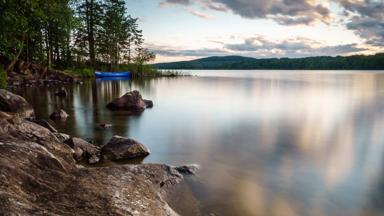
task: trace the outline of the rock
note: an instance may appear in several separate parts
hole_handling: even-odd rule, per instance
[[[171,173],[169,166],[156,164],[128,165],[105,167],[93,167],[79,166],[72,157],[73,151],[68,145],[57,142],[55,136],[47,129],[37,124],[21,119],[10,121],[0,118],[0,153],[1,157],[0,164],[0,215],[71,215],[75,213],[80,216],[93,215],[157,215],[161,216],[178,214],[168,205],[166,198],[171,190],[182,181],[182,177],[176,174]]]
[[[50,118],[53,120],[66,120],[69,116],[64,110],[60,109],[58,110],[57,110],[50,115]]]
[[[98,147],[89,143],[86,141],[80,138],[73,137],[69,139],[64,142],[69,145],[75,152],[75,159],[81,161],[79,160],[84,160],[88,162],[96,163],[100,160],[99,157],[100,151]]]
[[[62,133],[53,133],[58,140],[63,143],[70,139],[71,138],[70,135]]]
[[[148,156],[150,153],[149,149],[142,144],[132,139],[127,138],[119,136],[113,136],[109,142],[105,145],[102,147],[101,152],[103,159],[108,160],[118,160],[129,159],[140,158]]]
[[[107,128],[111,128],[112,126],[112,124],[100,123],[102,124],[98,124],[98,127],[106,129]]]
[[[152,101],[146,100],[143,99],[141,95],[138,91],[131,91],[122,96],[122,97],[114,99],[113,101],[108,104],[107,103],[107,108],[113,110],[126,110],[131,112],[131,114],[139,114],[143,112],[147,107],[152,107],[153,105]]]
[[[0,111],[14,113],[23,118],[33,118],[34,116],[34,111],[32,107],[24,98],[20,96],[3,89],[0,89]]]
[[[68,92],[63,88],[62,87],[59,91],[55,92],[55,95],[59,97],[67,97],[68,96]]]
[[[56,129],[47,121],[43,119],[36,119],[31,121],[33,121],[33,122],[38,124],[50,130],[51,132],[56,133],[58,132],[57,129]]]
[[[196,164],[188,164],[190,165],[185,165],[177,167],[174,168],[180,173],[184,175],[196,175],[200,168],[200,166]]]
[[[146,107],[149,108],[153,108],[153,101],[144,99],[145,104],[146,102]]]

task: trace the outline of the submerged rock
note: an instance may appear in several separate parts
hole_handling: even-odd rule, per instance
[[[139,114],[141,113],[147,108],[153,107],[153,102],[149,100],[144,100],[139,92],[135,90],[127,93],[121,97],[115,99],[107,105],[107,108],[113,110],[123,110],[130,111],[132,115],[133,114]]]
[[[105,129],[110,128],[114,125],[111,124],[101,123],[102,124],[98,124],[98,127]]]
[[[3,89],[0,89],[0,111],[14,113],[23,118],[33,118],[34,116],[34,111],[32,107],[24,98],[20,96]]]
[[[131,159],[145,157],[149,155],[150,151],[147,147],[140,143],[135,140],[119,136],[115,136],[111,138],[111,139],[107,144],[102,147],[101,152],[103,159],[108,160],[116,160]]]
[[[66,120],[69,116],[64,110],[60,109],[57,110],[50,115],[50,118],[53,120]]]
[[[175,167],[175,168],[178,172],[184,175],[196,175],[199,170],[200,170],[200,166],[196,164],[188,164],[190,165],[186,165]]]
[[[69,139],[64,142],[69,145],[74,151],[74,155],[76,160],[81,161],[79,160],[84,160],[92,164],[99,162],[100,154],[100,149],[96,146],[92,144],[91,144],[84,140],[80,138],[73,137]]]
[[[67,97],[68,96],[68,92],[64,89],[66,88],[61,88],[59,91],[55,92],[55,95],[59,97]]]

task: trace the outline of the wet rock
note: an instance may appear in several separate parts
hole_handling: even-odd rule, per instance
[[[100,151],[98,147],[92,144],[91,144],[84,140],[80,138],[73,137],[69,139],[64,142],[69,145],[75,152],[74,156],[76,160],[81,161],[79,160],[84,160],[90,163],[97,163],[100,159],[99,160]]]
[[[146,108],[153,108],[153,101],[144,99],[144,101],[146,104]]]
[[[0,164],[0,211],[2,215],[73,215],[75,211],[78,216],[95,215],[178,215],[169,206],[165,198],[170,190],[182,181],[182,176],[170,172],[169,166],[156,164],[134,165],[125,165],[109,167],[98,167],[90,168],[78,165],[72,157],[73,151],[68,145],[57,142],[52,133],[47,129],[37,124],[22,119],[12,122],[0,118],[0,153],[1,157]],[[36,141],[31,139],[29,135],[36,136]],[[164,186],[159,187],[160,183]]]
[[[149,149],[142,144],[132,139],[127,138],[119,136],[115,136],[111,138],[111,139],[107,144],[102,147],[101,152],[103,159],[108,160],[116,160],[131,159],[145,157],[149,155],[150,153]]]
[[[50,118],[53,120],[66,120],[69,116],[64,110],[60,109],[57,110],[50,115]]]
[[[55,96],[62,97],[67,97],[68,96],[68,92],[63,88],[62,87],[59,91],[55,92]]]
[[[200,168],[200,166],[196,164],[188,164],[190,165],[186,165],[175,167],[175,168],[178,172],[184,175],[196,175]]]
[[[122,97],[114,99],[113,101],[108,104],[107,103],[107,108],[113,110],[123,110],[130,111],[131,114],[139,114],[143,112],[146,108],[153,107],[153,105],[152,101],[146,100],[143,99],[141,95],[138,91],[131,91],[122,96]]]
[[[48,129],[52,132],[54,133],[58,132],[57,129],[56,129],[47,121],[43,119],[36,119],[32,120],[33,122],[38,124]]]
[[[101,123],[102,124],[98,124],[98,127],[105,129],[110,128],[114,125],[111,124]]]
[[[0,111],[14,113],[23,118],[33,118],[34,116],[34,111],[32,107],[24,98],[20,96],[3,89],[0,89]]]

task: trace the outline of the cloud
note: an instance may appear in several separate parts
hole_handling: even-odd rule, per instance
[[[210,19],[212,18],[211,16],[200,11],[189,8],[187,8],[184,10],[191,14],[200,18],[206,19]]]
[[[365,48],[361,48],[358,44],[353,43],[333,46],[326,45],[316,41],[306,38],[300,38],[302,37],[288,39],[279,41],[272,41],[262,36],[255,36],[253,37],[245,38],[242,42],[234,43],[227,43],[214,41],[214,43],[220,45],[221,47],[206,49],[192,49],[172,48],[164,46],[158,46],[152,45],[151,47],[157,55],[171,57],[194,57],[196,58],[212,56],[239,55],[261,58],[288,57],[292,57],[323,56],[349,55],[367,50]]]
[[[330,56],[351,54],[362,51],[367,49],[358,47],[358,44],[353,43],[351,44],[338,45],[334,46],[325,45],[319,42],[306,38],[300,38],[302,37],[288,39],[279,41],[271,41],[265,38],[260,36],[255,37],[247,38],[241,43],[232,43],[224,45],[226,49],[231,51],[245,54],[253,56],[278,57],[303,57],[307,56],[330,55]]]
[[[230,11],[243,17],[252,19],[255,18],[267,18],[272,19],[281,24],[288,25],[309,24],[319,20],[324,22],[329,19],[330,11],[325,7],[319,4],[315,4],[313,0],[198,0],[194,1],[204,9],[208,9],[225,12]],[[176,5],[193,5],[193,2],[189,0],[164,0],[161,4]]]
[[[346,19],[346,27],[354,31],[358,35],[362,38],[365,39],[366,43],[375,46],[384,46],[384,1],[380,0],[375,1],[371,0],[358,1],[354,0],[334,0],[342,6],[344,10],[344,14],[347,18]]]

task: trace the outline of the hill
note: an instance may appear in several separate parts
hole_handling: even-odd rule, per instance
[[[159,69],[227,69],[231,70],[238,69],[274,69],[297,70],[303,69],[316,70],[384,70],[384,53],[379,53],[374,55],[365,55],[341,56],[332,57],[328,56],[297,58],[278,58],[258,59],[249,57],[235,56],[212,57],[197,59],[196,60],[154,64],[153,66]]]

